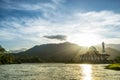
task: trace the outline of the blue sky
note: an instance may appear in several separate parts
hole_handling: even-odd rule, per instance
[[[38,45],[48,43],[57,43],[67,41],[75,43],[83,46],[87,44],[98,44],[104,41],[109,44],[110,43],[120,44],[120,0],[0,0],[0,44],[7,49],[12,49],[29,48],[35,45]]]

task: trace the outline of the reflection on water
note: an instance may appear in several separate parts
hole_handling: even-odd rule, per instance
[[[4,65],[0,65],[0,80],[120,80],[120,72],[118,71],[105,69],[103,68],[107,65],[103,64],[96,64],[92,65],[86,64],[63,64],[47,63],[43,63],[41,64],[20,64]]]
[[[92,80],[92,66],[89,64],[83,64],[79,66],[82,68],[83,80]]]

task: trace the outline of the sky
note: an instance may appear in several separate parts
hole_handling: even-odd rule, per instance
[[[82,46],[88,46],[101,43],[103,41],[108,44],[112,43],[115,44],[120,44],[120,0],[0,0],[0,45],[1,45],[8,50],[11,50],[23,48],[30,48],[36,45],[39,45],[49,43],[58,43],[67,41],[78,44]]]

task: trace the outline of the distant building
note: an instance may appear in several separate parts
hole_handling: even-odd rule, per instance
[[[102,42],[102,52],[105,53],[105,44],[106,43]]]
[[[109,55],[105,53],[105,45],[103,41],[102,43],[102,53],[99,53],[95,47],[93,46],[91,46],[87,52],[85,54],[81,55],[80,56],[80,62],[83,63],[108,63],[107,57],[108,59]]]

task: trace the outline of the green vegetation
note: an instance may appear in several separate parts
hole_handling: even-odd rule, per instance
[[[107,66],[106,65],[106,69],[111,69],[116,70],[120,70],[120,63],[116,64],[111,64]]]
[[[0,48],[0,52],[5,52],[5,49],[4,48]]]
[[[0,64],[10,64],[15,63],[14,56],[11,54],[6,53],[5,54],[6,50],[0,46],[0,54],[1,52],[0,57]]]
[[[119,56],[114,59],[114,60],[116,63],[120,63],[120,56]]]
[[[10,54],[3,54],[1,55],[0,56],[0,64],[10,64],[14,63],[14,56]]]
[[[107,66],[106,65],[106,69],[111,69],[116,70],[120,70],[120,56],[116,57],[113,61],[115,62],[115,64],[111,64]]]
[[[23,55],[19,56],[16,56],[15,59],[16,63],[36,63],[45,62],[38,57],[36,56]]]

